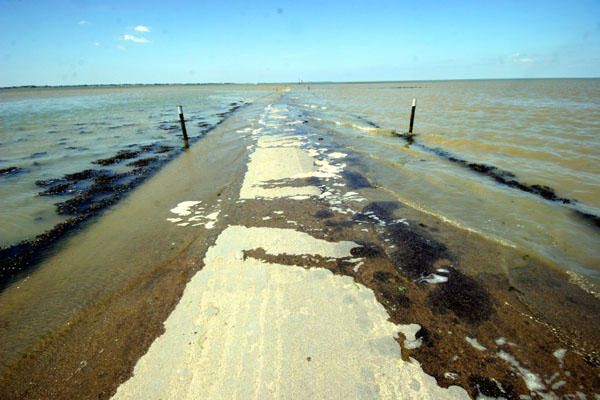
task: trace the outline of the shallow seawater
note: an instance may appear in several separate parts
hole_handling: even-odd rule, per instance
[[[349,148],[357,154],[356,165],[371,182],[387,190],[404,203],[502,243],[544,257],[565,269],[600,279],[599,227],[580,213],[600,216],[600,79],[574,79],[569,80],[514,80],[295,85],[283,99],[303,111],[306,119],[343,148]],[[175,105],[183,104],[190,137],[197,137],[219,121],[233,102],[250,102],[273,91],[273,87],[264,85],[208,85],[204,86],[151,86],[39,89],[5,89],[0,92],[0,170],[16,166],[19,171],[0,174],[0,246],[7,246],[45,231],[66,218],[56,213],[55,203],[62,200],[60,196],[37,196],[43,189],[35,184],[36,180],[58,178],[66,174],[97,167],[90,162],[112,156],[129,146],[151,144],[180,147],[181,141]],[[467,163],[490,166],[511,174],[511,179],[530,187],[537,185],[550,188],[559,198],[570,200],[568,205],[500,183],[492,177],[467,167]],[[393,134],[407,132],[411,100],[414,96],[418,100],[415,127],[416,138],[412,144]]]
[[[99,169],[91,162],[113,156],[119,151],[136,146],[153,145],[180,148],[182,144],[176,105],[183,105],[190,138],[197,137],[220,121],[233,103],[249,102],[269,92],[266,87],[216,85],[212,86],[155,86],[11,89],[0,89],[0,170],[17,167],[17,171],[0,174],[0,247],[8,246],[46,231],[66,218],[56,213],[54,203],[66,200],[60,196],[37,196],[43,189],[34,183],[39,180],[54,179],[86,169]],[[152,154],[165,158],[168,154]]]
[[[600,231],[593,221],[582,217],[580,212],[600,216],[600,79],[581,80],[526,80],[411,82],[320,85],[303,86],[292,95],[305,111],[307,116],[343,147],[349,147],[361,156],[361,168],[371,181],[391,192],[401,201],[452,223],[528,253],[541,256],[565,269],[586,275],[596,280],[600,278]],[[450,161],[449,157],[496,168],[514,174],[510,179],[528,186],[538,185],[550,187],[558,197],[570,200],[569,205],[502,184],[492,177],[477,172],[460,163]],[[412,145],[393,133],[407,133],[412,97],[417,98],[414,138]]]

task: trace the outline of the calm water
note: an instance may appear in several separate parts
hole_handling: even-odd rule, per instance
[[[161,145],[182,146],[176,106],[182,103],[186,117],[188,133],[191,137],[196,136],[206,127],[198,127],[198,123],[212,125],[219,121],[219,113],[227,112],[232,102],[251,101],[267,92],[262,88],[238,86],[144,86],[146,87],[106,88],[14,89],[0,90],[0,170],[14,165],[24,171],[13,175],[0,175],[0,246],[6,246],[39,234],[66,219],[55,212],[54,203],[64,200],[59,197],[42,197],[35,195],[43,189],[35,185],[36,180],[58,178],[65,174],[100,167],[90,163],[95,160],[109,157],[131,145],[145,145],[157,143]]]
[[[407,203],[443,218],[454,224],[483,234],[495,240],[543,256],[564,268],[584,274],[596,280],[600,278],[600,230],[576,214],[574,209],[600,216],[600,79],[584,80],[519,80],[418,82],[340,85],[314,85],[295,96],[310,115],[345,146],[349,146],[365,158],[364,170],[368,177]],[[465,161],[488,164],[514,173],[519,181],[529,185],[537,184],[552,187],[558,196],[577,200],[575,205],[565,206],[519,190],[498,184],[492,178],[479,174],[435,154],[429,149],[442,149]],[[412,97],[418,98],[415,127],[416,141],[412,147],[393,135],[391,131],[407,132]]]
[[[351,148],[365,159],[360,167],[369,179],[393,193],[401,201],[493,239],[545,257],[563,267],[600,279],[600,250],[598,229],[576,214],[574,209],[600,216],[600,80],[587,80],[528,80],[409,82],[366,84],[325,84],[293,87],[284,99],[304,110],[306,117],[342,146]],[[105,88],[25,89],[0,91],[0,169],[15,165],[25,170],[20,174],[0,176],[0,245],[11,244],[44,231],[63,219],[54,210],[55,197],[39,197],[35,181],[95,167],[90,161],[111,156],[128,145],[158,143],[180,146],[179,130],[163,129],[177,124],[176,104],[184,104],[190,135],[198,135],[197,121],[213,124],[232,102],[254,100],[274,91],[272,86],[172,86]],[[485,163],[514,173],[521,183],[551,186],[559,196],[576,200],[576,204],[565,206],[497,183],[491,178],[474,172],[435,154],[431,149],[441,149],[469,162]],[[413,96],[418,99],[415,131],[418,135],[412,147],[391,133],[407,131],[410,106]]]

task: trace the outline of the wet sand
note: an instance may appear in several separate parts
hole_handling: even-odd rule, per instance
[[[238,129],[247,153],[224,174],[231,178],[213,195],[200,196],[195,188],[169,203],[163,192],[158,207],[165,211],[147,215],[161,221],[160,229],[185,241],[172,256],[122,277],[123,286],[113,289],[55,329],[3,371],[1,398],[163,398],[204,397],[208,398],[353,397],[382,398],[461,398],[480,395],[505,398],[592,395],[599,391],[598,364],[599,335],[594,327],[600,316],[597,299],[568,282],[568,276],[534,259],[404,206],[380,188],[372,187],[351,169],[352,153],[332,147],[285,102],[285,97],[254,105],[246,126]],[[159,187],[169,176],[167,171],[156,176],[132,195],[143,194],[149,203],[158,195],[152,186]],[[243,125],[241,115],[222,131]],[[91,244],[98,238],[93,226],[87,234]],[[119,220],[119,209],[105,218]]]

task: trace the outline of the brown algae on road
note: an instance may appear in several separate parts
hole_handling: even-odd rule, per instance
[[[281,228],[230,226],[221,233],[214,246],[209,249],[204,260],[205,267],[190,280],[178,305],[165,323],[165,334],[158,338],[136,365],[133,377],[119,388],[114,398],[195,398],[200,393],[207,398],[280,398],[285,397],[324,398],[397,398],[401,397],[466,398],[464,391],[456,387],[444,390],[415,363],[405,362],[394,339],[398,331],[398,326],[388,321],[388,315],[369,289],[357,284],[349,277],[334,275],[326,269],[316,268],[305,269],[267,262],[243,256],[243,251],[260,248],[270,255],[317,255],[323,258],[351,257],[350,250],[358,245],[351,242],[328,242],[294,230]],[[165,363],[176,367],[164,370]]]
[[[209,200],[189,194],[164,205],[163,222],[179,233],[197,237],[175,258],[149,273],[82,318],[14,368],[13,374],[32,377],[31,383],[15,381],[2,389],[7,398],[44,396],[50,392],[54,398],[85,397],[208,397],[301,397],[432,398],[478,396],[513,398],[593,395],[600,387],[597,374],[598,333],[582,325],[599,318],[597,300],[533,258],[524,259],[518,253],[408,208],[369,184],[352,187],[347,180],[361,182],[361,174],[347,165],[351,156],[314,133],[287,98],[288,103],[265,106],[237,133],[248,136],[250,153],[247,173]],[[539,289],[550,282],[571,300],[571,308]],[[498,264],[515,265],[508,274]],[[62,350],[53,368],[44,370]],[[517,271],[529,270],[533,277]]]

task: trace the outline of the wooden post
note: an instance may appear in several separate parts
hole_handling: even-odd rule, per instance
[[[183,113],[182,106],[180,105],[178,106],[177,106],[179,117],[182,132],[185,146],[187,149],[189,146],[189,141],[185,124],[185,121]]]
[[[411,115],[410,117],[409,132],[407,133],[412,134],[413,132],[413,127],[415,114],[416,106],[416,98],[413,98],[412,103]]]

